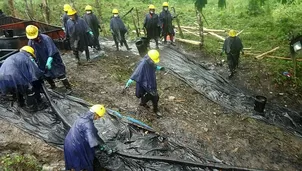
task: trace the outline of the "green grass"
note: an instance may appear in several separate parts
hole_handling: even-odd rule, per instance
[[[6,171],[10,171],[25,170],[38,171],[42,169],[42,168],[35,157],[28,155],[23,155],[15,153],[16,154],[9,154],[0,158],[1,163],[0,164],[0,170]]]
[[[217,0],[209,0],[207,6],[203,9],[203,13],[206,18],[209,25],[204,23],[205,28],[224,29],[234,29],[238,31],[244,30],[240,37],[243,42],[245,47],[252,47],[252,51],[264,52],[278,46],[281,48],[271,55],[289,57],[288,34],[291,32],[296,33],[302,33],[302,24],[300,21],[302,14],[302,1],[296,0],[291,4],[282,5],[276,0],[266,0],[266,4],[253,10],[249,6],[249,0],[227,0],[227,9],[218,9]],[[109,23],[112,9],[117,8],[122,16],[133,7],[138,8],[139,18],[139,28],[142,28],[142,24],[145,15],[148,11],[148,6],[149,0],[130,0],[126,1],[120,0],[101,0],[101,13],[103,25],[107,34],[104,36],[109,36]],[[195,10],[193,0],[169,0],[170,7],[173,6],[175,7],[180,19],[181,25],[190,26],[195,26],[196,18]],[[278,81],[280,76],[280,71],[288,71],[292,69],[291,63],[285,62],[281,60],[262,60],[258,62],[266,62],[268,69],[274,71],[274,76]],[[49,1],[51,13],[51,23],[57,25],[62,25],[60,17],[63,13],[63,5],[70,2],[66,1],[53,0]],[[211,36],[206,36],[205,41],[205,50],[209,53],[215,55],[220,53],[216,50],[222,47],[221,41]],[[94,6],[94,1],[82,0],[74,0],[74,5],[80,15],[84,14],[84,9],[87,4]],[[19,18],[26,18],[25,12],[24,1],[15,1],[16,13]],[[38,20],[44,21],[39,5],[42,1],[33,0],[33,7],[35,14],[34,18]],[[133,39],[137,35],[131,31],[134,29],[131,13],[123,19],[130,31],[129,37]],[[152,0],[157,12],[161,12],[161,5],[164,0]],[[185,38],[199,40],[198,36],[186,35]],[[6,3],[2,1],[4,11],[9,13]],[[302,74],[298,79],[299,85],[302,85]],[[134,9],[133,14],[136,18],[136,12]],[[94,12],[98,15],[97,8]],[[227,33],[221,35],[226,37]]]

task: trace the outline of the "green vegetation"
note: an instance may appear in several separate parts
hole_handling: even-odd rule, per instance
[[[9,154],[0,158],[1,163],[0,164],[0,170],[7,171],[19,171],[23,170],[40,171],[42,168],[34,157],[29,155],[13,154]]]
[[[209,25],[204,23],[205,28],[226,29],[244,30],[240,36],[243,41],[245,47],[252,48],[251,52],[257,54],[268,51],[279,45],[280,49],[272,54],[273,56],[290,57],[288,41],[291,35],[295,35],[302,32],[301,28],[302,24],[300,20],[302,15],[302,1],[298,0],[208,0],[204,7],[204,0],[197,0],[197,4],[203,7],[202,12],[206,18]],[[126,13],[133,7],[138,8],[139,18],[139,28],[141,28],[144,17],[148,10],[148,3],[151,2],[156,6],[157,13],[161,11],[161,6],[164,0],[152,0],[154,1],[144,0],[137,1],[131,0],[127,1],[117,0],[100,0],[102,21],[105,28],[103,33],[109,36],[109,23],[112,9],[117,8],[122,16]],[[297,83],[294,84],[293,79],[284,77],[281,72],[285,71],[292,72],[292,65],[291,61],[283,61],[279,59],[267,59],[258,61],[262,63],[265,61],[265,69],[272,72],[275,83],[282,85],[285,82],[294,86],[302,87],[302,74],[299,74],[302,69],[298,62],[298,75]],[[195,6],[196,1],[192,0],[169,0],[170,7],[175,7],[180,19],[181,25],[188,26],[196,26],[197,21],[196,17]],[[63,5],[70,1],[49,0],[50,20],[52,24],[62,25],[60,18],[63,13]],[[217,49],[221,48],[221,41],[211,36],[205,36],[205,50],[209,53],[218,56],[219,52]],[[89,4],[95,7],[94,2],[86,0],[74,0],[73,6],[78,10],[79,14],[83,15],[85,6]],[[25,5],[24,1],[15,1],[16,16],[22,18],[27,18]],[[33,0],[32,10],[35,11],[33,18],[37,20],[44,21],[40,5],[41,1]],[[123,19],[131,31],[128,37],[135,38],[136,34],[131,30],[135,30],[133,24],[131,13]],[[10,13],[8,5],[5,1],[2,5],[5,12]],[[199,38],[191,35],[185,35],[186,38],[199,40]],[[253,58],[248,56],[242,60],[253,60]],[[136,18],[136,12],[134,9],[133,14]],[[227,32],[225,34],[221,36],[227,36]],[[98,14],[97,10],[94,11]]]

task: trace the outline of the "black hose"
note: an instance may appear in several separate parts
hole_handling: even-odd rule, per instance
[[[54,111],[59,117],[65,125],[69,126],[70,129],[71,125],[67,120],[67,119],[60,111],[57,106],[53,103],[51,98],[48,93],[47,89],[44,84],[43,82],[42,84],[42,88],[45,95],[47,99],[50,103],[51,107]]]
[[[151,156],[137,155],[121,152],[117,151],[116,154],[126,157],[141,160],[150,160],[162,162],[177,164],[190,166],[193,167],[197,167],[205,169],[207,168],[214,169],[229,171],[259,171],[261,170],[255,169],[243,168],[239,167],[223,165],[219,164],[201,163],[190,161],[183,160],[170,158],[157,156]]]

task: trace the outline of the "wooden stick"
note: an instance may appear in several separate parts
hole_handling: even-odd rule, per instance
[[[281,57],[270,55],[266,55],[266,57],[271,58],[279,59],[286,60],[291,60],[292,62],[292,58],[288,57]],[[251,55],[255,56],[258,54],[250,53],[244,53],[247,55]],[[302,59],[297,59],[297,61],[302,62]]]
[[[225,39],[225,38],[217,34],[212,32],[208,32],[209,34],[219,39],[224,41]]]
[[[215,32],[225,32],[225,30],[215,29],[209,29],[204,27],[204,29],[203,27],[204,31],[210,32],[208,31]],[[179,26],[184,29],[189,29],[198,30],[198,27],[186,26]]]
[[[242,30],[236,34],[236,36],[240,35],[244,30]]]
[[[175,39],[181,42],[187,43],[195,45],[199,45],[202,43],[198,41],[191,40],[185,39],[177,38]]]
[[[182,29],[188,33],[192,34],[199,37],[200,36],[196,33],[190,31],[184,28]]]
[[[271,50],[261,54],[255,57],[257,59],[261,59],[266,55],[275,51],[279,49],[279,47],[277,47]]]

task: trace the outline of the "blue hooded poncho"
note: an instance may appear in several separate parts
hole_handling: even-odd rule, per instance
[[[80,51],[84,51],[87,45],[88,47],[90,38],[88,36],[88,32],[91,31],[91,30],[87,23],[81,18],[77,15],[75,15],[75,20],[73,20],[69,19],[67,22],[66,34],[70,39],[70,44],[73,49],[76,49]],[[77,47],[75,47],[75,44],[77,44]]]
[[[42,34],[39,35],[41,41],[37,42],[33,40],[29,40],[28,45],[34,48],[36,57],[36,60],[40,70],[45,71],[45,76],[48,77],[53,78],[57,78],[66,74],[65,67],[65,65],[64,65],[58,49],[55,45],[53,41],[49,36]],[[46,64],[48,57],[53,57],[52,67],[51,70],[46,69]]]
[[[155,75],[156,70],[156,66],[147,54],[140,62],[134,72],[130,78],[135,81],[136,81],[136,95],[139,99],[140,98],[146,93],[155,93],[157,92],[156,73]]]
[[[93,171],[93,162],[95,154],[94,147],[98,146],[101,141],[102,141],[98,135],[97,130],[94,125],[93,120],[94,113],[89,111],[77,119],[69,131],[65,139],[64,144],[64,154],[66,170],[76,169],[74,171],[78,171],[86,169],[88,171]]]
[[[14,89],[18,91],[19,92],[24,93],[29,86],[30,86],[33,81],[37,81],[43,74],[39,69],[37,65],[30,59],[32,57],[27,52],[21,51],[7,58],[2,65],[0,69],[0,91],[4,94],[6,94],[8,89]]]

